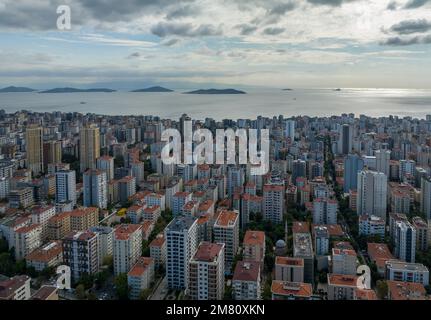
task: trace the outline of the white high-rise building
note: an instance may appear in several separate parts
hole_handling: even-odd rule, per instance
[[[201,242],[195,254],[189,263],[189,273],[188,294],[192,300],[219,300],[223,299],[225,286],[224,279],[224,243],[219,243]]]
[[[261,300],[261,288],[260,284],[261,276],[261,270],[259,262],[255,261],[238,261],[235,268],[234,274],[232,280],[233,298],[236,300]]]
[[[329,243],[330,237],[328,229],[326,226],[316,225],[318,226],[314,226],[314,249],[316,256],[320,256],[327,255],[329,251]]]
[[[192,256],[195,254],[198,244],[197,219],[191,216],[176,216],[169,224],[166,228],[166,241],[167,247],[166,272],[168,280],[168,288],[182,290],[188,288],[189,268],[189,262]]]
[[[113,254],[114,270],[114,274],[117,275],[121,273],[125,273],[129,272],[132,267],[138,260],[142,253],[142,233],[143,226],[140,224],[121,224],[116,227],[114,231]]]
[[[31,213],[31,217],[32,223],[36,224],[40,224],[41,226],[42,231],[41,236],[42,241],[46,240],[48,237],[48,220],[56,214],[56,210],[55,206],[51,205],[46,205],[48,206],[36,206],[32,208]]]
[[[96,164],[97,169],[105,171],[107,176],[107,180],[109,181],[113,179],[114,179],[114,158],[110,156],[102,156],[97,159]]]
[[[88,230],[98,235],[98,245],[99,259],[99,263],[100,267],[103,263],[103,260],[108,256],[112,256],[113,254],[113,245],[114,229],[110,227],[104,226],[96,226],[91,228]]]
[[[62,247],[63,245],[63,257],[64,263],[70,267],[73,279],[76,281],[84,274],[90,275],[99,271],[98,235],[89,231],[72,231],[63,240]]]
[[[385,261],[385,271],[386,279],[394,281],[400,281],[409,282],[420,283],[425,286],[429,286],[429,272],[428,268],[424,265],[419,263],[409,263],[400,261],[394,259]]]
[[[266,184],[263,188],[263,213],[264,219],[268,220],[274,223],[280,223],[283,221],[284,203],[284,191],[285,193],[284,185],[280,184]]]
[[[429,177],[422,177],[421,182],[421,201],[420,206],[421,212],[423,212],[428,220],[430,220],[431,218],[431,177],[427,176]]]
[[[357,255],[355,251],[350,249],[344,249],[332,248],[332,273],[335,274],[352,275],[356,275],[357,267]]]
[[[376,171],[384,173],[387,176],[389,176],[389,170],[390,154],[391,154],[389,150],[377,150],[375,151],[376,161]]]
[[[42,226],[39,224],[32,224],[30,225],[21,227],[16,230],[12,230],[9,240],[9,249],[14,248],[15,258],[17,260],[24,259],[26,255],[32,252],[42,245]]]
[[[196,179],[197,175],[197,165],[195,164],[178,164],[176,167],[177,175],[181,177],[185,183],[191,180]]]
[[[98,207],[103,209],[107,208],[108,201],[107,192],[107,183],[106,172],[101,170],[94,170],[90,169],[85,172],[83,176],[83,183],[84,191],[83,204],[88,207],[93,206]]]
[[[0,200],[4,199],[8,196],[9,192],[9,179],[4,177],[0,177]]]
[[[313,201],[313,224],[337,224],[337,211],[338,205],[335,199],[322,198],[318,198]]]
[[[406,262],[410,262],[415,263],[416,239],[416,230],[413,225],[412,225],[407,221],[397,221],[395,225],[395,233],[394,237],[395,247],[395,256],[399,259]]]
[[[367,170],[363,170],[358,173],[357,198],[357,211],[358,215],[374,215],[380,217],[384,220],[386,220],[387,201],[387,177],[384,173]]]
[[[230,273],[233,262],[238,250],[239,244],[239,213],[236,211],[231,211],[225,210],[220,212],[213,226],[214,242],[221,243],[225,243],[225,272]]]
[[[245,175],[244,170],[243,168],[239,166],[235,166],[231,165],[232,166],[228,166],[227,173],[227,191],[229,196],[232,196],[234,192],[236,187],[242,187],[245,182]]]
[[[402,180],[406,175],[413,176],[414,176],[415,169],[416,165],[414,160],[400,160],[400,164],[399,175],[400,180]]]
[[[62,170],[55,173],[56,179],[56,203],[71,201],[73,206],[76,205],[76,175],[74,170]]]
[[[294,140],[295,134],[295,121],[293,120],[286,120],[285,125],[285,137],[291,138],[292,142]]]

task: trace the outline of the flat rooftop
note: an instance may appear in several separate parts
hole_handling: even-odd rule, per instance
[[[294,256],[297,257],[309,257],[313,256],[312,240],[311,237],[310,233],[296,233],[295,232],[293,241],[294,251]]]

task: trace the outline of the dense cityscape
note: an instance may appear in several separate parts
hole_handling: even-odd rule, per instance
[[[162,119],[157,116],[111,116],[62,112],[40,113],[25,110],[12,113],[0,112],[0,300],[357,300],[430,300],[429,271],[431,264],[431,115],[425,119],[391,116],[376,118],[351,114],[327,117],[300,116],[247,119],[192,119],[185,114],[178,119]],[[251,164],[165,164],[160,153],[166,143],[161,141],[162,131],[175,127],[183,136],[185,121],[192,121],[193,129],[206,128],[215,133],[216,129],[268,129],[270,133],[270,170],[264,175],[250,175]],[[57,284],[57,266],[69,266],[72,288],[63,288]]]

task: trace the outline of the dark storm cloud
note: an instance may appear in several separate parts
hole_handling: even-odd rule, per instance
[[[397,3],[396,1],[393,1],[389,2],[386,9],[389,10],[393,11],[397,9]]]
[[[263,30],[263,33],[267,35],[276,35],[280,34],[285,31],[285,28],[272,27],[268,27]]]
[[[131,54],[127,57],[127,59],[131,59],[138,58],[142,55],[138,52],[135,52]]]
[[[170,39],[168,39],[164,41],[161,42],[162,45],[167,46],[173,46],[181,42],[180,39],[174,38]]]
[[[84,10],[88,12],[91,16],[100,21],[110,22],[125,21],[129,18],[138,16],[147,13],[152,13],[157,10],[162,10],[176,3],[175,1],[165,0],[129,0],[125,1],[111,0],[77,0],[81,5]],[[182,2],[191,2],[190,0]]]
[[[397,33],[401,35],[404,35],[416,33],[423,33],[428,31],[431,30],[431,22],[430,22],[425,19],[419,19],[417,20],[406,20],[394,25],[390,28],[390,31]]]
[[[255,25],[249,24],[241,24],[236,26],[236,28],[240,29],[241,36],[242,35],[249,35],[253,33],[257,30],[257,27]]]
[[[393,46],[406,46],[420,44],[431,44],[431,35],[426,35],[428,36],[417,36],[408,38],[394,37],[389,38],[379,43],[382,45]]]
[[[175,9],[176,2],[169,0],[130,0],[126,1],[112,0],[77,0],[68,2],[63,0],[28,0],[24,1],[8,0],[0,0],[0,26],[9,29],[50,30],[56,29],[56,24],[58,16],[56,10],[59,5],[68,4],[71,9],[72,27],[87,24],[92,21],[97,22],[126,22],[133,18],[141,16],[144,14],[151,14],[155,12],[165,12],[172,9],[172,15],[185,15],[187,10],[187,5]],[[185,0],[181,2],[191,3],[195,0]]]
[[[323,5],[332,6],[337,7],[335,6],[340,6],[344,3],[357,1],[359,0],[307,0],[307,2],[308,2],[315,5]]]
[[[275,15],[279,16],[280,15],[284,15],[286,12],[294,10],[296,8],[296,4],[293,2],[289,2],[285,3],[281,3],[274,6],[269,12],[270,15]]]
[[[426,4],[431,2],[431,0],[410,0],[409,3],[408,1],[404,7],[404,9],[413,9],[421,7],[425,5]]]
[[[168,22],[159,22],[151,28],[151,32],[155,35],[160,37],[164,37],[173,35],[176,36],[191,37],[208,36],[212,36],[221,35],[222,33],[220,29],[208,24],[204,24],[197,27],[190,23]]]

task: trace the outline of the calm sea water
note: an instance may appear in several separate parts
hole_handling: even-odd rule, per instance
[[[237,119],[242,118],[254,118],[258,115],[269,116],[283,115],[287,117],[299,115],[320,116],[340,115],[342,113],[364,114],[375,117],[392,115],[417,117],[422,118],[431,113],[431,90],[391,89],[344,89],[340,91],[335,91],[331,89],[296,89],[292,91],[275,90],[247,90],[248,94],[242,95],[197,95],[183,94],[179,91],[170,93],[133,93],[125,92],[103,93],[74,93],[58,94],[22,93],[0,93],[0,107],[8,112],[12,112],[23,109],[40,112],[50,112],[54,111],[92,113],[111,115],[156,115],[166,118],[177,118],[185,112],[195,119],[203,119],[208,116],[218,120],[225,118]]]

